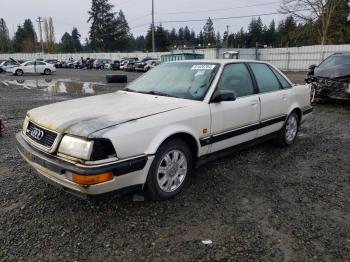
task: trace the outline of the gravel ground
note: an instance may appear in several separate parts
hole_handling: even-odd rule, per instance
[[[350,106],[317,105],[311,119],[303,125],[295,145],[284,150],[267,143],[245,150],[215,162],[210,163],[196,170],[189,188],[175,199],[163,202],[134,202],[131,195],[86,201],[77,198],[48,185],[37,177],[34,171],[20,158],[15,148],[14,134],[20,130],[25,112],[29,109],[50,103],[81,96],[82,92],[73,92],[69,94],[49,93],[42,90],[31,90],[18,86],[5,86],[1,82],[12,77],[2,74],[0,78],[0,113],[6,120],[6,133],[0,140],[0,261],[208,261],[245,261],[249,260],[268,261],[349,261],[350,252]],[[55,78],[97,82],[103,81],[105,72],[97,71],[59,71]],[[295,82],[302,82],[304,74],[294,74],[289,75]],[[103,86],[98,92],[112,92],[116,86]],[[202,240],[211,240],[213,244],[203,245]],[[139,74],[129,74],[131,80]],[[25,79],[36,79],[41,77],[29,77]]]

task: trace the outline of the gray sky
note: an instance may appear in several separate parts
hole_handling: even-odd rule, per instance
[[[184,23],[179,22],[167,23],[163,21],[170,21],[206,19],[210,16],[212,18],[246,16],[277,12],[280,0],[170,0],[155,0],[156,23],[163,22],[163,26],[168,29],[187,25],[198,33],[203,27],[205,21],[196,21]],[[91,0],[0,0],[0,17],[4,18],[12,36],[18,24],[23,24],[25,18],[29,18],[34,22],[36,17],[40,16],[45,17],[52,16],[54,22],[56,41],[59,41],[64,32],[71,32],[73,27],[77,27],[82,36],[82,43],[88,34],[89,26],[87,22],[88,16],[87,12],[90,8]],[[114,6],[115,11],[123,10],[131,28],[131,31],[135,36],[146,33],[148,25],[143,25],[151,21],[151,0],[112,0],[110,1]],[[226,29],[226,25],[230,25],[230,32],[237,32],[242,26],[246,29],[252,17],[222,20],[214,21],[215,30],[223,33]],[[269,24],[273,17],[278,22],[284,17],[279,14],[272,15],[262,16],[263,22]],[[35,28],[38,33],[38,26],[35,22]]]

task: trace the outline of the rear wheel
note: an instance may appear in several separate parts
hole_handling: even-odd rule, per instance
[[[277,139],[277,144],[284,147],[289,146],[293,144],[297,136],[299,129],[299,117],[296,112],[292,112],[288,117],[282,129],[281,129]]]
[[[192,171],[193,161],[192,155],[188,146],[181,140],[175,139],[164,143],[158,150],[151,166],[147,179],[146,187],[150,196],[153,200],[166,200],[171,198],[180,193],[188,183]]]
[[[16,75],[18,76],[22,76],[24,74],[23,70],[19,69],[18,68],[15,72]]]
[[[44,72],[45,75],[50,75],[51,74],[51,70],[49,69],[45,69]]]

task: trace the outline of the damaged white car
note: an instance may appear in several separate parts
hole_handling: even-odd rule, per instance
[[[55,185],[74,194],[85,196],[102,194],[113,191],[121,192],[146,189],[151,197],[156,200],[163,200],[173,197],[183,190],[190,178],[192,169],[222,152],[226,152],[267,139],[273,139],[283,146],[290,146],[296,138],[300,124],[313,112],[310,103],[310,88],[304,85],[297,86],[292,84],[280,71],[268,63],[238,60],[201,60],[164,63],[127,86],[125,90],[113,93],[57,103],[30,110],[25,119],[22,132],[17,134],[17,146],[22,157],[37,170],[41,177]]]

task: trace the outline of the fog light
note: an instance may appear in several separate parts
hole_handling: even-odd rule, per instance
[[[88,175],[72,174],[72,181],[78,184],[83,185],[93,185],[101,183],[106,182],[113,179],[113,174],[110,172],[106,173],[103,173],[95,175]]]

